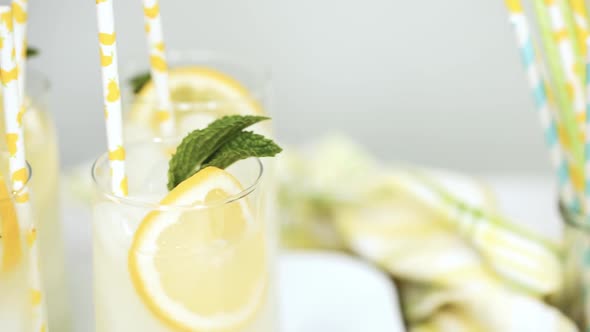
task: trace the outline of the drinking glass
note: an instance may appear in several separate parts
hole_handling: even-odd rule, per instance
[[[143,139],[126,145],[126,165],[129,193],[125,198],[111,193],[108,152],[99,157],[92,168],[96,198],[93,205],[94,289],[97,332],[126,332],[131,331],[154,332],[199,331],[249,332],[275,332],[277,312],[276,299],[275,255],[276,241],[274,229],[266,208],[268,191],[262,163],[254,157],[236,163],[224,171],[208,168],[201,171],[168,193],[166,185],[169,158],[181,139]]]
[[[42,275],[42,281],[46,296],[49,328],[55,331],[62,331],[66,332],[70,330],[70,318],[66,285],[64,242],[61,223],[59,217],[59,165],[56,130],[52,119],[47,110],[47,99],[50,88],[49,82],[44,75],[30,69],[27,74],[27,90],[24,102],[26,111],[22,118],[25,134],[25,146],[27,159],[35,173],[31,181],[30,186],[32,193],[32,205],[36,219],[36,225],[38,234],[40,261],[40,268]],[[0,113],[0,136],[5,137],[4,115]],[[3,138],[0,142],[0,149],[7,150],[6,142]],[[1,166],[7,171],[8,161],[4,160]]]

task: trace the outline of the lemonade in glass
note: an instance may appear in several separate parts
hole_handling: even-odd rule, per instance
[[[97,332],[168,332],[185,331],[208,332],[275,332],[277,312],[275,300],[276,290],[274,270],[276,239],[265,208],[267,191],[262,163],[256,157],[242,160],[225,169],[210,167],[201,170],[168,192],[166,177],[170,156],[180,141],[176,139],[152,139],[126,145],[126,166],[128,177],[128,196],[120,197],[111,193],[108,154],[98,157],[92,171],[97,198],[93,206],[94,260],[94,278]]]
[[[55,331],[69,331],[69,313],[67,302],[64,247],[62,229],[59,217],[59,193],[58,189],[59,169],[57,138],[54,124],[46,110],[46,100],[49,88],[49,83],[43,75],[31,70],[27,76],[27,95],[25,99],[26,111],[22,118],[25,134],[25,145],[27,158],[34,172],[30,182],[30,186],[32,194],[32,202],[38,234],[40,261],[43,287],[46,295],[46,299],[49,327]],[[2,174],[8,174],[8,158],[3,158],[0,167]],[[0,119],[0,136],[5,137],[4,115]],[[0,150],[7,151],[6,142],[3,138],[0,142]],[[16,285],[11,288],[11,292],[18,292]],[[0,318],[0,323],[4,327],[5,321]],[[5,286],[0,281],[0,289]],[[1,295],[9,292],[0,291]],[[17,329],[5,331],[22,331]],[[0,256],[8,254],[4,251]],[[4,240],[0,237],[0,244]],[[6,299],[4,295],[0,297]]]

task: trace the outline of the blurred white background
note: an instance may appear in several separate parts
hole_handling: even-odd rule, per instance
[[[274,78],[275,106],[272,111],[280,138],[287,143],[306,141],[328,132],[341,131],[363,143],[383,160],[403,160],[473,172],[544,172],[549,170],[547,157],[511,29],[502,1],[447,0],[443,1],[359,0],[245,0],[185,1],[163,0],[161,5],[168,48],[190,48],[212,49],[246,57],[271,66]],[[30,43],[43,51],[30,65],[47,73],[53,82],[52,107],[60,133],[63,165],[70,166],[79,161],[95,157],[105,146],[99,73],[95,4],[92,0],[37,1],[30,1]],[[120,63],[146,57],[141,0],[116,1]]]

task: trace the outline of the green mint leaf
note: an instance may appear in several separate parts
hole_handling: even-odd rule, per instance
[[[261,121],[270,119],[262,116],[245,116],[235,115],[233,116],[225,116],[211,123],[207,128],[193,131],[186,136],[177,148],[176,152],[172,157],[169,163],[168,180],[168,188],[171,190],[198,170],[204,162],[210,158],[214,153],[240,133],[246,128]]]
[[[40,52],[39,49],[28,45],[26,53],[27,58],[32,58],[38,56]]]
[[[134,94],[138,94],[141,90],[145,85],[147,83],[151,80],[151,75],[149,71],[147,72],[138,74],[129,79],[129,83],[131,86],[133,90]]]
[[[210,166],[214,166],[223,169],[240,160],[252,157],[262,158],[263,157],[272,157],[283,151],[274,141],[263,136],[249,131],[242,131],[220,148],[204,162],[200,169]]]

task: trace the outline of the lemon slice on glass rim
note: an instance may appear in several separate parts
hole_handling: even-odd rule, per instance
[[[168,325],[180,331],[227,332],[239,332],[253,320],[264,303],[268,281],[267,252],[264,227],[256,224],[246,197],[228,203],[227,200],[244,191],[238,181],[226,171],[213,167],[207,167],[175,187],[162,201],[161,205],[186,206],[197,204],[215,204],[211,207],[184,211],[174,210],[154,210],[146,215],[135,234],[129,253],[129,269],[132,282],[140,297],[155,316]]]
[[[186,122],[195,122],[200,127],[204,127],[210,122],[224,115],[261,115],[265,113],[258,99],[236,79],[216,69],[202,66],[181,66],[168,69],[170,95],[175,113],[177,126],[182,126]],[[154,83],[150,79],[136,94],[131,109],[130,118],[133,122],[146,124],[157,130],[160,118],[156,109],[157,105],[157,93]]]

